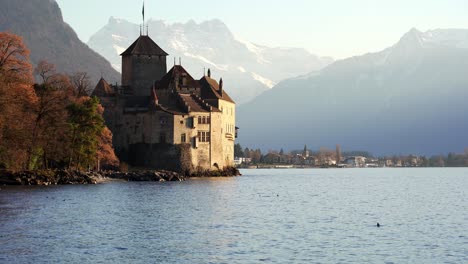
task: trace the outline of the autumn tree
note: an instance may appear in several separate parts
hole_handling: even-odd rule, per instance
[[[7,82],[17,84],[19,83],[24,84],[32,84],[32,67],[29,61],[30,52],[27,48],[23,42],[22,38],[16,35],[10,33],[4,32],[0,32],[0,75],[5,78]]]
[[[106,126],[102,131],[101,135],[99,136],[99,140],[97,154],[97,162],[96,167],[98,171],[102,169],[113,169],[118,168],[120,164],[119,160],[116,155],[112,146],[112,133]]]
[[[256,164],[260,162],[262,157],[262,154],[260,149],[256,149],[255,151],[251,151],[251,158],[253,163]]]
[[[90,79],[87,73],[85,72],[78,72],[70,76],[71,81],[74,87],[78,97],[89,96],[93,90]]]
[[[112,135],[108,129],[104,129],[104,122],[102,116],[103,110],[97,98],[89,98],[90,86],[89,77],[84,73],[77,73],[71,77],[57,73],[54,65],[44,61],[40,62],[34,72],[39,77],[40,83],[33,85],[32,67],[29,61],[29,52],[23,43],[21,38],[10,33],[0,32],[0,167],[13,170],[47,168],[51,167],[62,168],[66,166],[78,168],[94,167],[97,161],[110,166],[118,167],[118,161],[112,148]]]
[[[67,76],[56,73],[55,66],[45,61],[41,61],[36,68],[34,73],[39,76],[42,82],[33,86],[37,97],[36,103],[31,105],[33,117],[31,134],[31,138],[28,150],[28,158],[27,163],[29,169],[49,168],[49,161],[53,162],[55,166],[63,160],[63,152],[58,149],[59,147],[66,148],[66,136],[68,128],[66,121],[67,114],[66,107],[72,102],[72,87]]]
[[[341,146],[338,143],[336,146],[336,152],[335,156],[336,158],[337,164],[341,162],[342,158]]]
[[[30,134],[32,117],[31,112],[31,107],[36,101],[36,97],[32,85],[32,67],[29,61],[29,51],[24,44],[21,37],[10,33],[0,32],[0,167],[12,169],[21,169],[26,167],[27,153],[27,146]]]

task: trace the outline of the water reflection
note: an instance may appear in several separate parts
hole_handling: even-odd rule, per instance
[[[423,169],[413,170],[380,169],[372,170],[255,170],[242,172],[245,176],[238,178],[196,179],[180,183],[114,183],[92,186],[12,187],[0,187],[0,262],[60,262],[203,263],[312,263],[335,262],[360,263],[366,262],[423,263],[445,262],[460,263],[467,262],[466,247],[468,243],[466,220],[468,216],[466,192],[468,185],[468,169]],[[382,223],[382,228],[376,228],[376,222]]]

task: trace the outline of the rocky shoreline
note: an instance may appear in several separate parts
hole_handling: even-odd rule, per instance
[[[195,177],[232,177],[241,175],[239,171],[235,168],[228,168],[224,170],[214,171],[201,171],[193,172],[187,175],[175,172],[160,170],[156,171],[152,170],[128,172],[109,171],[93,172],[88,172],[65,170],[51,170],[29,171],[12,172],[8,171],[0,171],[0,185],[20,185],[24,186],[35,185],[39,186],[60,185],[87,184],[96,184],[108,182],[114,180],[141,182],[161,182],[184,181],[188,178]]]

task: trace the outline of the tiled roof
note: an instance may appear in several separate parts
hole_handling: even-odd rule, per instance
[[[178,77],[180,78],[180,77],[184,76],[186,79],[186,86],[192,88],[197,88],[200,86],[198,82],[181,66],[180,65],[176,65],[159,81],[158,81],[156,85],[158,89],[167,89],[171,83],[175,82]]]
[[[206,108],[195,100],[195,98],[193,98],[191,94],[180,94],[180,96],[187,106],[189,107],[191,113],[192,112],[210,112]]]
[[[93,96],[102,97],[106,97],[115,95],[115,92],[113,88],[101,77],[92,94]]]
[[[142,35],[125,51],[120,55],[122,56],[137,55],[146,55],[163,56],[167,56],[168,54],[161,48],[148,36],[144,36]]]
[[[220,91],[219,85],[215,80],[210,78],[211,77],[204,76],[199,82],[201,86],[201,95],[203,99],[221,99],[235,104],[235,103],[230,97],[223,89],[222,94]]]

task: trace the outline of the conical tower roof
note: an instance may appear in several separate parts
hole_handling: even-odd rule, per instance
[[[111,96],[115,95],[115,93],[112,87],[101,77],[92,94],[93,96],[102,97]]]
[[[124,52],[120,56],[141,55],[163,56],[168,56],[168,53],[167,53],[161,48],[148,36],[142,35]]]

